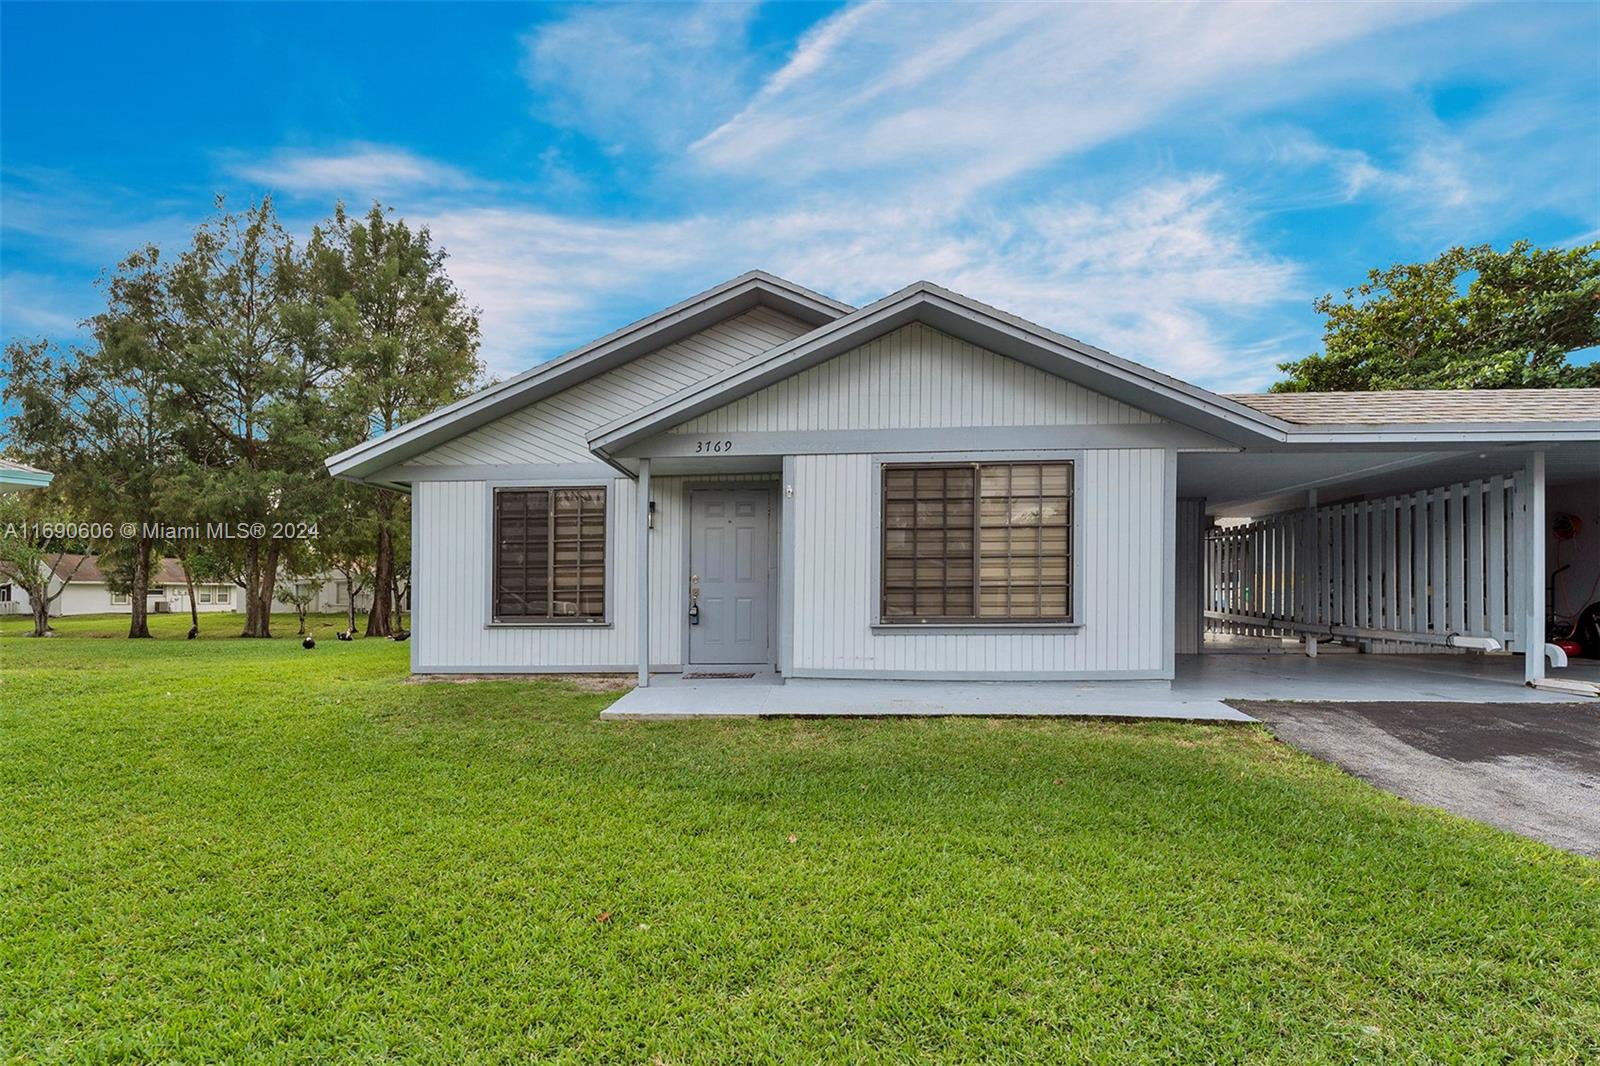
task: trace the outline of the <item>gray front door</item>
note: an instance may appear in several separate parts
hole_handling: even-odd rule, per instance
[[[690,604],[698,610],[698,624],[690,624],[690,664],[765,664],[771,662],[769,632],[770,491],[763,489],[692,490],[691,495]]]

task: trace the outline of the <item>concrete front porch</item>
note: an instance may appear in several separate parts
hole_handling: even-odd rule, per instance
[[[1070,716],[1248,722],[1255,720],[1213,698],[1186,698],[1162,682],[1103,682],[1097,683],[799,679],[784,684],[774,673],[763,673],[747,679],[699,679],[677,675],[656,675],[648,687],[634,688],[601,714],[602,719],[713,717],[856,716]]]
[[[1326,654],[1313,658],[1291,653],[1238,653],[1177,656],[1177,676],[1170,686],[1163,682],[967,682],[799,679],[786,684],[769,671],[746,678],[698,678],[669,674],[654,676],[652,686],[632,690],[601,714],[605,719],[766,716],[926,716],[959,715],[1100,717],[1249,722],[1255,719],[1227,705],[1229,700],[1268,700],[1357,702],[1572,703],[1574,696],[1525,687],[1520,658],[1514,656],[1439,654],[1403,655]],[[1600,681],[1600,661],[1573,661],[1569,674]]]

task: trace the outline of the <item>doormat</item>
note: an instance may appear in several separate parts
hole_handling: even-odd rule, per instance
[[[754,673],[711,672],[709,673],[691,673],[684,676],[688,680],[709,679],[750,679],[754,677]]]

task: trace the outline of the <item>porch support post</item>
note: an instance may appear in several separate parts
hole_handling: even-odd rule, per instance
[[[637,603],[638,661],[638,687],[649,687],[650,631],[650,584],[649,563],[650,507],[650,458],[640,458],[637,484],[636,519],[637,523],[636,546],[638,590]]]
[[[1531,454],[1525,463],[1523,523],[1526,549],[1523,553],[1525,596],[1523,601],[1526,605],[1524,653],[1525,682],[1531,686],[1545,677],[1545,568],[1546,514],[1545,496],[1546,480],[1546,453],[1541,450]]]
[[[1316,511],[1319,493],[1315,487],[1307,491],[1301,531],[1301,546],[1296,575],[1296,620],[1306,624],[1318,621],[1318,611],[1315,605],[1321,602],[1321,577],[1318,564],[1319,555],[1316,532]],[[1304,637],[1307,657],[1317,656],[1317,635],[1307,632]]]

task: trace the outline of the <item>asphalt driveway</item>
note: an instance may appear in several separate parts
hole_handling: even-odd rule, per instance
[[[1370,703],[1229,701],[1235,707],[1261,720],[1281,739],[1394,794],[1590,856],[1600,857],[1600,700],[1574,704]]]

